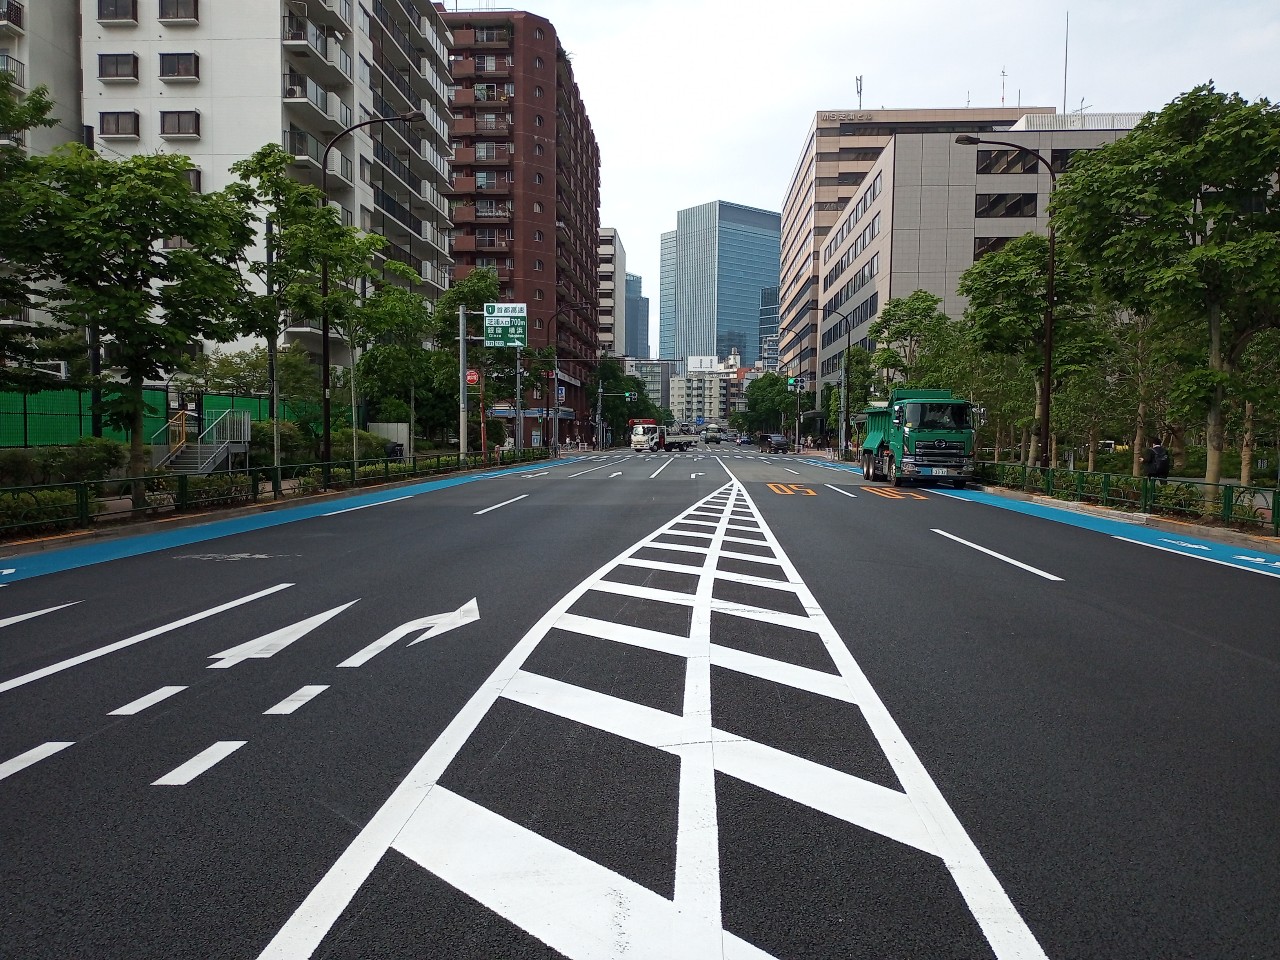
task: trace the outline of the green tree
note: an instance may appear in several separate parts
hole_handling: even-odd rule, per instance
[[[435,363],[435,389],[441,396],[451,398],[454,411],[459,410],[458,354],[458,311],[460,306],[466,309],[465,328],[468,337],[480,337],[483,332],[482,311],[485,302],[498,302],[500,289],[496,271],[491,269],[476,269],[455,283],[438,298],[433,313],[433,338],[443,356],[452,355],[452,361]],[[480,341],[469,341],[467,347],[467,367],[480,370],[485,382],[486,407],[497,399],[514,399],[515,387],[514,349],[508,348],[485,348]],[[480,414],[477,404],[475,415],[468,414],[468,447],[478,449]]]
[[[398,400],[404,404],[412,430],[416,436],[416,406],[418,391],[429,390],[432,385],[430,355],[423,345],[433,328],[432,308],[422,296],[400,286],[388,284],[378,289],[365,306],[365,326],[373,343],[360,358],[357,371],[367,396],[375,400],[381,408],[390,407],[389,401]]]
[[[237,338],[251,318],[242,267],[253,233],[248,212],[224,192],[198,193],[192,190],[186,173],[192,168],[187,156],[145,155],[110,161],[77,144],[32,161],[34,168],[26,198],[26,231],[41,260],[41,269],[57,284],[47,293],[51,309],[59,322],[98,331],[122,382],[103,404],[108,419],[128,430],[131,439],[129,471],[136,477],[146,471],[143,386],[149,380],[166,379],[203,340],[222,342]],[[136,482],[133,493],[135,506],[146,506],[144,484]]]
[[[855,345],[844,352],[842,360],[842,372],[845,388],[845,410],[848,419],[845,426],[845,437],[848,441],[853,437],[852,423],[856,415],[868,405],[876,375],[871,355],[865,348]],[[838,443],[841,405],[840,383],[824,385],[833,388],[825,394],[824,408]]]
[[[1205,84],[1177,98],[1158,113],[1148,114],[1128,135],[1096,151],[1076,155],[1068,172],[1058,182],[1053,209],[1059,228],[1089,262],[1107,293],[1130,309],[1195,326],[1203,345],[1204,363],[1182,381],[1184,391],[1198,395],[1204,408],[1208,444],[1206,478],[1213,483],[1220,479],[1223,444],[1223,412],[1233,369],[1256,334],[1280,324],[1280,205],[1274,201],[1276,171],[1280,169],[1280,111],[1264,98],[1252,103]]]
[[[889,299],[884,305],[870,330],[870,337],[882,346],[876,353],[874,359],[875,366],[884,371],[890,371],[906,385],[916,386],[917,369],[922,353],[927,350],[930,343],[939,339],[951,320],[939,308],[943,299],[922,289],[918,289],[906,297]]]
[[[658,419],[660,410],[652,402],[645,391],[643,381],[634,376],[627,375],[622,364],[613,358],[604,358],[597,365],[593,385],[601,390],[600,400],[601,418],[604,422],[606,431],[616,442],[627,437],[627,421],[633,419]],[[602,435],[597,441],[603,446],[605,439]],[[634,394],[634,400],[627,397],[627,393]]]

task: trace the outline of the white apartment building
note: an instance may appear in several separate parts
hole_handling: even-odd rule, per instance
[[[848,345],[859,345],[874,352],[869,330],[886,301],[923,289],[942,298],[940,309],[950,317],[961,317],[967,302],[956,292],[960,275],[981,256],[1028,232],[1047,233],[1052,177],[1032,155],[997,144],[957,145],[955,131],[894,134],[827,234],[817,259],[817,298],[819,306],[818,367],[820,382],[838,383],[841,360]],[[1007,141],[1038,152],[1053,168],[1055,175],[1064,171],[1072,152],[1097,148],[1124,135],[1141,119],[1142,113],[1065,115],[1029,113],[1004,131],[972,134],[982,139]]]
[[[688,357],[689,371],[670,376],[670,408],[676,421],[699,425],[712,424],[727,425],[730,414],[739,408],[744,380],[740,377],[741,355],[734,350],[728,359],[722,362],[713,357]]]
[[[16,93],[22,95],[41,85],[46,86],[56,106],[51,115],[59,121],[56,127],[35,129],[23,135],[23,144],[30,153],[45,154],[60,144],[81,139],[83,135],[79,90],[80,86],[80,66],[78,42],[79,0],[38,0],[34,3],[17,0],[0,0],[0,70],[14,77]]]
[[[626,354],[626,297],[625,293],[626,253],[616,228],[601,227],[599,233],[598,258],[599,262],[598,291],[599,342],[601,355],[619,356]]]
[[[193,184],[202,191],[221,188],[233,178],[228,167],[268,143],[281,143],[293,158],[293,171],[300,180],[320,186],[326,145],[347,126],[376,117],[398,117],[421,110],[424,121],[373,124],[338,140],[328,154],[327,195],[345,222],[388,239],[382,256],[409,264],[422,277],[421,291],[432,300],[447,287],[449,274],[448,163],[449,34],[438,11],[428,0],[80,0],[84,123],[93,128],[97,150],[112,157],[162,152],[187,154],[196,166]],[[299,323],[287,329],[284,342],[302,341],[313,354],[321,353],[319,330]],[[345,346],[335,338],[330,347],[336,365],[350,362]]]

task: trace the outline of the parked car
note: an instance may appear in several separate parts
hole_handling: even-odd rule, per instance
[[[739,445],[752,445],[754,442],[750,436],[746,435],[742,435],[737,438],[736,443]]]
[[[785,436],[780,434],[763,435],[760,445],[761,452],[770,453],[789,453],[791,450],[791,444]]]

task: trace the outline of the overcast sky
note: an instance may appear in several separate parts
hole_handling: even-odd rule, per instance
[[[862,75],[864,108],[956,108],[1000,105],[1002,94],[1007,105],[1063,106],[1064,31],[1070,14],[1066,109],[1096,112],[1158,109],[1180,93],[1208,80],[1251,99],[1280,100],[1280,0],[1022,0],[976,3],[960,0],[531,0],[524,8],[552,21],[569,56],[602,153],[601,225],[619,229],[630,272],[641,274],[651,305],[651,344],[657,345],[659,234],[674,228],[677,210],[718,199],[778,211],[815,111],[858,107],[855,76]],[[485,7],[485,0],[461,0],[461,9]]]

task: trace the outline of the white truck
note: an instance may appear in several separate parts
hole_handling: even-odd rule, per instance
[[[631,449],[638,452],[686,451],[697,444],[697,435],[682,432],[676,428],[668,428],[651,419],[629,420]]]

